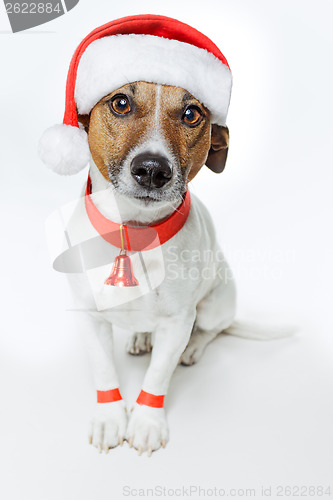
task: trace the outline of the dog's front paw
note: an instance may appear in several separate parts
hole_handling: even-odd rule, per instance
[[[167,423],[164,408],[154,408],[143,405],[136,404],[130,417],[127,432],[127,437],[130,447],[134,446],[138,450],[140,455],[142,452],[147,451],[148,456],[161,447],[165,447],[169,436]]]
[[[151,332],[138,332],[131,335],[127,343],[126,350],[128,353],[134,355],[143,354],[151,351],[152,349]]]
[[[119,443],[121,446],[125,438],[127,423],[127,414],[124,400],[107,403],[97,403],[95,415],[90,424],[89,437],[89,442],[101,452],[103,450],[108,454],[109,449],[116,447]]]

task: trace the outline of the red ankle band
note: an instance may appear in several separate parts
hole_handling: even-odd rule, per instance
[[[163,408],[164,400],[164,395],[154,395],[141,390],[136,402],[140,405],[144,405],[157,408]]]
[[[97,403],[106,403],[118,401],[122,399],[122,397],[118,388],[114,389],[105,391],[101,391],[97,390]]]

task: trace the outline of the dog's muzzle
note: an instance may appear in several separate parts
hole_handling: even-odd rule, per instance
[[[167,184],[172,179],[172,166],[169,160],[165,157],[161,155],[148,153],[141,153],[132,160],[130,168],[131,174],[138,183],[140,185],[149,188],[160,188]]]

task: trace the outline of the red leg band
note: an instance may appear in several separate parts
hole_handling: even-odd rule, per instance
[[[106,403],[118,401],[122,399],[122,397],[120,393],[118,388],[106,391],[101,391],[97,390],[97,403]]]
[[[154,395],[141,390],[141,391],[136,401],[139,405],[144,405],[157,408],[163,408],[164,400],[164,395]]]

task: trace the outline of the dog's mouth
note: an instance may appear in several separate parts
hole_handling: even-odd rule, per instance
[[[147,205],[151,203],[152,201],[152,203],[157,202],[162,200],[157,200],[157,199],[149,195],[145,196],[133,195],[133,198],[137,200],[139,200],[143,202]]]
[[[127,185],[122,182],[117,182],[116,185],[113,183],[115,190],[121,195],[136,202],[137,204],[145,207],[152,206],[157,209],[162,206],[169,205],[176,206],[180,203],[186,192],[186,182],[177,182],[168,188],[162,191],[153,189],[149,190]]]
[[[153,204],[157,205],[160,203],[174,203],[178,202],[180,198],[185,194],[186,188],[181,189],[172,189],[162,192],[153,190],[147,193],[136,193],[138,192],[127,193],[127,197],[128,196],[146,205],[150,205]]]

